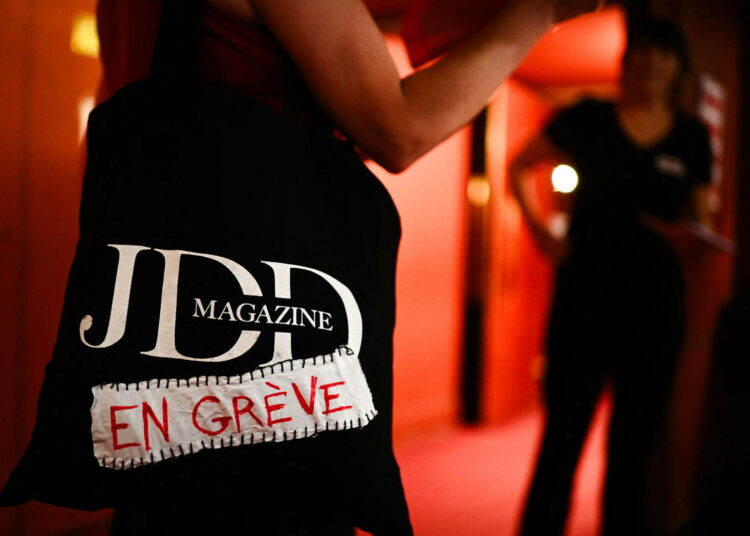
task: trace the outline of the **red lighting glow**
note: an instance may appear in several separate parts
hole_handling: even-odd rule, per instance
[[[625,15],[619,7],[611,7],[601,11],[574,19],[558,26],[544,36],[516,72],[515,78],[528,84],[538,86],[561,86],[611,84],[618,81],[620,68],[620,60],[626,44]]]

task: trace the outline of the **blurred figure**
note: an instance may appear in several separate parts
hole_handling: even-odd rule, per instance
[[[624,56],[620,99],[614,103],[587,99],[559,114],[538,138],[531,141],[511,165],[511,186],[538,246],[558,264],[555,293],[547,332],[546,424],[521,530],[522,535],[562,535],[568,513],[573,476],[596,403],[607,380],[613,383],[614,407],[610,425],[604,511],[604,535],[644,535],[643,516],[647,461],[664,416],[683,338],[684,324],[683,281],[678,260],[667,239],[689,234],[685,221],[708,223],[707,195],[711,172],[711,153],[707,131],[698,121],[677,110],[676,99],[690,64],[684,35],[675,24],[653,19],[632,35]],[[526,170],[543,161],[571,164],[579,173],[579,184],[573,195],[569,229],[565,240],[553,235],[541,220],[526,181]]]

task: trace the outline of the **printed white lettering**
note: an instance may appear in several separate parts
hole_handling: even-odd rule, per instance
[[[290,324],[291,320],[282,321],[284,320],[281,320],[285,317],[289,310],[289,306],[283,306],[279,305],[275,307],[275,312],[281,310],[280,315],[275,319],[275,324],[288,325]]]
[[[346,345],[358,355],[360,350],[362,338],[362,317],[355,298],[349,289],[339,281],[326,273],[312,268],[296,265],[266,261],[261,261],[273,269],[275,279],[275,293],[277,298],[291,299],[291,270],[295,269],[312,273],[324,279],[336,292],[343,303],[348,327],[348,339]],[[272,360],[265,364],[269,365],[289,359],[292,355],[291,342],[291,334],[277,332],[275,339],[274,355]]]
[[[92,344],[87,341],[84,334],[93,326],[93,317],[86,314],[80,322],[79,333],[82,342],[87,346],[93,348],[103,348],[111,346],[120,340],[124,334],[128,310],[133,273],[136,257],[139,252],[150,248],[141,246],[108,244],[118,251],[118,266],[115,279],[115,283],[108,327],[104,340],[99,344]]]
[[[206,317],[207,312],[208,314],[207,318],[212,319],[216,318],[214,313],[215,309],[216,300],[210,300],[208,307],[203,307],[202,301],[198,298],[195,298],[195,311],[192,317]]]
[[[263,304],[260,311],[257,316],[257,322],[260,322],[261,318],[265,318],[265,323],[270,324],[272,323],[269,311],[267,306]]]
[[[160,312],[156,343],[153,349],[140,353],[155,357],[189,360],[207,362],[218,362],[231,360],[247,352],[256,342],[261,332],[256,331],[243,330],[234,345],[228,350],[220,355],[208,358],[196,358],[180,353],[176,347],[175,339],[177,296],[180,263],[182,255],[200,257],[215,261],[229,270],[238,282],[244,294],[248,296],[263,296],[258,283],[248,271],[232,260],[218,256],[178,250],[168,250],[154,249],[164,256],[165,263]]]
[[[238,306],[236,311],[237,317],[240,321],[245,322],[255,322],[255,312],[250,313],[249,317],[245,318],[242,317],[242,311],[244,307],[249,307],[253,311],[255,311],[255,305],[250,303],[243,303]]]
[[[331,314],[326,312],[319,312],[320,323],[318,327],[322,329],[330,331],[333,329],[330,323],[331,318]]]
[[[227,315],[230,321],[236,321],[235,317],[230,304],[231,303],[227,302],[218,317],[219,321],[223,319],[224,315]]]
[[[186,255],[214,261],[229,271],[238,283],[244,295],[258,297],[263,296],[257,281],[249,271],[236,262],[222,256],[179,250],[152,249],[164,258],[164,267],[160,307],[156,341],[153,348],[140,353],[153,357],[208,362],[219,362],[234,359],[244,354],[252,348],[260,335],[260,331],[243,329],[229,349],[219,355],[203,358],[197,358],[180,352],[176,347],[177,301],[181,259]],[[192,317],[223,321],[277,325],[308,326],[327,331],[333,331],[332,313],[294,306],[278,305],[273,308],[274,317],[266,304],[261,305],[259,311],[253,303],[242,303],[236,307],[230,302],[225,302],[217,317],[218,301],[213,299],[206,303],[200,298],[194,298],[194,311]],[[82,318],[79,328],[80,338],[85,345],[92,348],[104,348],[119,342],[125,331],[134,267],[138,252],[152,248],[134,245],[107,244],[118,251],[118,263],[108,328],[103,341],[96,345],[87,340],[85,334],[93,324],[93,317],[87,314]],[[275,298],[291,299],[291,273],[293,269],[314,274],[327,282],[343,303],[348,329],[347,344],[355,353],[359,353],[362,337],[362,316],[352,292],[342,283],[333,277],[316,269],[298,265],[267,261],[260,261],[273,269]],[[292,359],[292,333],[277,331],[274,335],[273,355],[266,365],[270,365]],[[250,313],[244,314],[246,308]]]

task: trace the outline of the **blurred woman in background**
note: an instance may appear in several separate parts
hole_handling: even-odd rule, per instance
[[[586,99],[559,114],[546,128],[543,134],[529,143],[511,166],[511,186],[538,246],[558,264],[555,293],[547,333],[548,367],[544,386],[547,420],[521,531],[523,535],[562,535],[569,508],[572,480],[597,400],[607,380],[613,383],[614,407],[610,425],[604,512],[604,534],[636,536],[644,533],[643,512],[648,457],[666,410],[671,385],[682,344],[684,327],[683,280],[677,257],[660,230],[680,235],[685,221],[708,222],[707,201],[712,159],[707,130],[696,120],[677,110],[676,99],[689,67],[687,46],[681,30],[669,21],[653,20],[634,31],[624,55],[620,97],[616,103]],[[542,161],[571,164],[579,174],[566,239],[554,235],[540,218],[525,180],[527,170]]]

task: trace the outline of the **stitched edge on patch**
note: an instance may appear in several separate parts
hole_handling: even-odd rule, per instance
[[[341,346],[333,352],[308,358],[289,360],[234,376],[198,376],[186,379],[154,379],[133,383],[116,383],[99,385],[92,388],[94,399],[91,409],[93,450],[100,466],[115,469],[130,469],[211,449],[308,438],[319,433],[363,428],[378,414],[357,355],[349,347]]]

